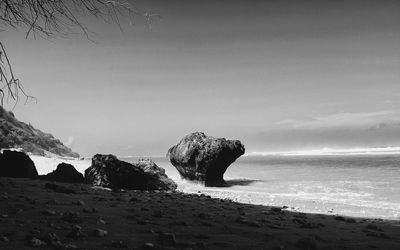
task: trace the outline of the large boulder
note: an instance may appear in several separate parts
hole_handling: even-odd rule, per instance
[[[92,159],[92,164],[89,168],[85,170],[85,182],[97,186],[101,186],[116,189],[150,190],[174,190],[178,187],[175,182],[168,178],[164,169],[157,166],[152,160],[148,159],[139,160],[139,162],[133,164],[119,160],[113,155],[106,155],[96,154]]]
[[[0,154],[0,176],[3,177],[25,178],[36,177],[38,173],[35,166],[33,162],[28,155],[23,152],[14,151],[10,150],[4,150],[2,154]]]
[[[228,167],[232,163],[245,152],[245,148],[241,142],[237,140],[228,140],[224,138],[216,138],[208,136],[201,132],[195,132],[186,136],[176,145],[170,148],[167,154],[167,156],[183,178],[189,180],[202,182],[207,186],[222,186],[226,185],[223,175]]]
[[[63,162],[57,166],[56,170],[46,175],[39,176],[39,179],[50,181],[64,182],[71,183],[83,183],[84,179],[83,175],[77,171],[73,165],[69,164]]]

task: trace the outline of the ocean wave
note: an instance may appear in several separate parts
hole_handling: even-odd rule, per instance
[[[290,151],[274,152],[253,152],[245,154],[245,158],[247,156],[302,156],[335,155],[381,155],[396,154],[400,154],[400,147],[377,147],[375,148],[360,148],[338,149],[328,148],[309,150]]]

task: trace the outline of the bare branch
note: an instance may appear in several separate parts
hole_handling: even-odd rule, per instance
[[[0,0],[0,31],[9,28],[16,28],[20,27],[26,29],[26,37],[38,35],[45,38],[58,36],[65,37],[69,35],[74,34],[76,30],[83,34],[90,40],[89,30],[80,19],[85,16],[92,16],[107,23],[115,23],[122,30],[120,19],[122,16],[126,16],[132,20],[132,16],[142,16],[150,29],[154,19],[159,19],[159,15],[139,11],[137,8],[130,4],[125,0]],[[23,94],[27,100],[35,98],[26,94],[21,85],[18,79],[14,76],[9,59],[2,43],[0,41],[0,95],[1,107],[5,97],[10,98],[17,103],[19,100],[19,93]]]

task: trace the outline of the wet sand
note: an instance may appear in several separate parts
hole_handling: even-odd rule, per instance
[[[0,249],[83,249],[299,249],[400,249],[400,221],[377,220],[292,212],[286,211],[281,208],[237,203],[227,200],[215,199],[205,195],[189,194],[177,192],[113,191],[96,188],[86,185],[78,185],[26,179],[0,178]]]

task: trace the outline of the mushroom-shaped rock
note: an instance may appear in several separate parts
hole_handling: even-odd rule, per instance
[[[183,178],[188,180],[204,182],[205,186],[222,186],[226,185],[223,175],[228,167],[239,157],[244,154],[245,149],[242,143],[238,140],[228,140],[224,138],[216,138],[208,136],[201,132],[195,132],[186,136],[176,145],[170,148],[167,154],[172,164],[178,171]]]
[[[89,168],[85,170],[85,182],[96,186],[100,186],[115,189],[151,190],[175,190],[177,187],[176,183],[167,176],[164,169],[157,166],[152,160],[148,159],[139,160],[139,162],[133,164],[119,160],[113,155],[106,155],[96,154],[92,159],[92,164]]]
[[[4,150],[2,154],[0,154],[0,176],[5,177],[24,178],[37,177],[38,173],[35,166],[33,162],[28,155],[23,152],[14,151],[10,150]]]
[[[83,175],[77,171],[73,165],[65,163],[60,163],[54,171],[46,175],[39,176],[39,179],[50,181],[66,182],[71,183],[83,183],[84,179]]]

